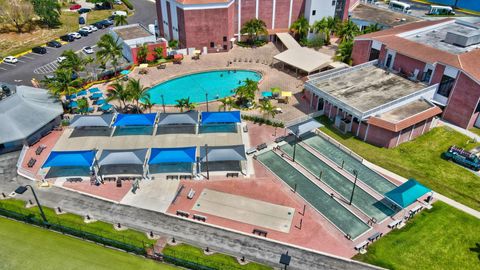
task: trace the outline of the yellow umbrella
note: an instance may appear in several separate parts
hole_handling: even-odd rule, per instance
[[[199,55],[200,53],[201,55],[201,51],[199,50],[195,50],[194,53],[195,54]]]
[[[292,96],[292,92],[290,91],[282,91],[281,94],[282,97],[291,97]]]
[[[148,64],[141,64],[140,63],[139,68],[147,68],[148,66]]]

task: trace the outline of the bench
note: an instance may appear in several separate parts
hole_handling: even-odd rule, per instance
[[[251,148],[247,150],[246,153],[248,155],[250,155],[258,151],[257,150],[256,148]]]
[[[36,159],[32,158],[31,158],[27,164],[28,167],[30,168],[34,166],[36,162]]]
[[[423,206],[419,205],[415,207],[410,210],[409,212],[411,215],[415,215],[416,214],[423,209]]]
[[[254,234],[258,234],[256,235],[267,237],[268,232],[263,230],[258,229],[254,229],[252,233]]]
[[[379,239],[379,238],[383,236],[383,233],[377,232],[372,235],[373,236],[368,237],[368,239],[370,242],[374,242],[374,241]]]
[[[81,182],[84,180],[81,178],[77,177],[75,178],[66,178],[66,181],[71,182]]]
[[[273,141],[276,143],[279,143],[283,141],[284,139],[285,141],[285,136],[281,136],[277,138]]]
[[[188,180],[186,179],[191,180],[192,179],[192,175],[180,175],[179,179],[182,180],[183,179]]]
[[[392,221],[392,222],[388,224],[388,228],[391,228],[392,229],[397,227],[401,224],[402,220],[396,220]]]
[[[238,177],[239,175],[239,173],[227,173],[226,175],[227,179],[229,177],[233,177],[231,178],[235,177]]]
[[[47,146],[42,145],[38,147],[37,146],[36,152],[35,150],[36,155],[40,155],[46,147]]]
[[[198,220],[201,221],[206,222],[207,218],[207,217],[201,215],[195,214],[193,214],[193,218],[194,220]]]
[[[182,210],[177,210],[176,213],[177,216],[187,217],[188,218],[190,214],[188,212],[180,211]]]
[[[187,195],[188,200],[189,199],[192,199],[194,197],[195,193],[195,191],[191,188]]]
[[[360,243],[354,247],[355,249],[355,250],[359,251],[364,250],[368,247],[369,243],[368,241],[364,241]]]
[[[103,180],[106,181],[116,181],[116,177],[103,177]]]
[[[266,148],[267,148],[267,144],[265,143],[263,143],[259,145],[258,144],[257,149],[258,151],[262,150]]]
[[[247,133],[248,131],[248,127],[246,124],[243,128],[243,132]]]

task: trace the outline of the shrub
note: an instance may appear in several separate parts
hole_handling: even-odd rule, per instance
[[[284,127],[284,123],[283,122],[279,122],[268,119],[262,118],[262,117],[246,115],[242,115],[242,119],[256,123],[261,124],[271,125],[271,126],[283,128]]]

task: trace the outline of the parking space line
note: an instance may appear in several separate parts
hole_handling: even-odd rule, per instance
[[[2,67],[0,67],[0,69],[4,70],[8,70]]]
[[[25,63],[25,61],[21,60],[18,59],[18,63],[19,62]]]
[[[2,63],[8,65],[13,66],[17,66],[15,64],[7,63],[8,62],[4,62]]]
[[[24,58],[31,59],[32,60],[36,58],[32,58],[34,57],[24,55],[23,57],[22,55],[22,59],[24,56]]]

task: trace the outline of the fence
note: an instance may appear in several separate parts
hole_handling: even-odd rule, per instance
[[[347,154],[353,157],[361,162],[363,162],[363,157],[360,156],[354,152],[326,134],[320,131],[321,130],[316,130],[315,133],[317,134],[334,145]]]

